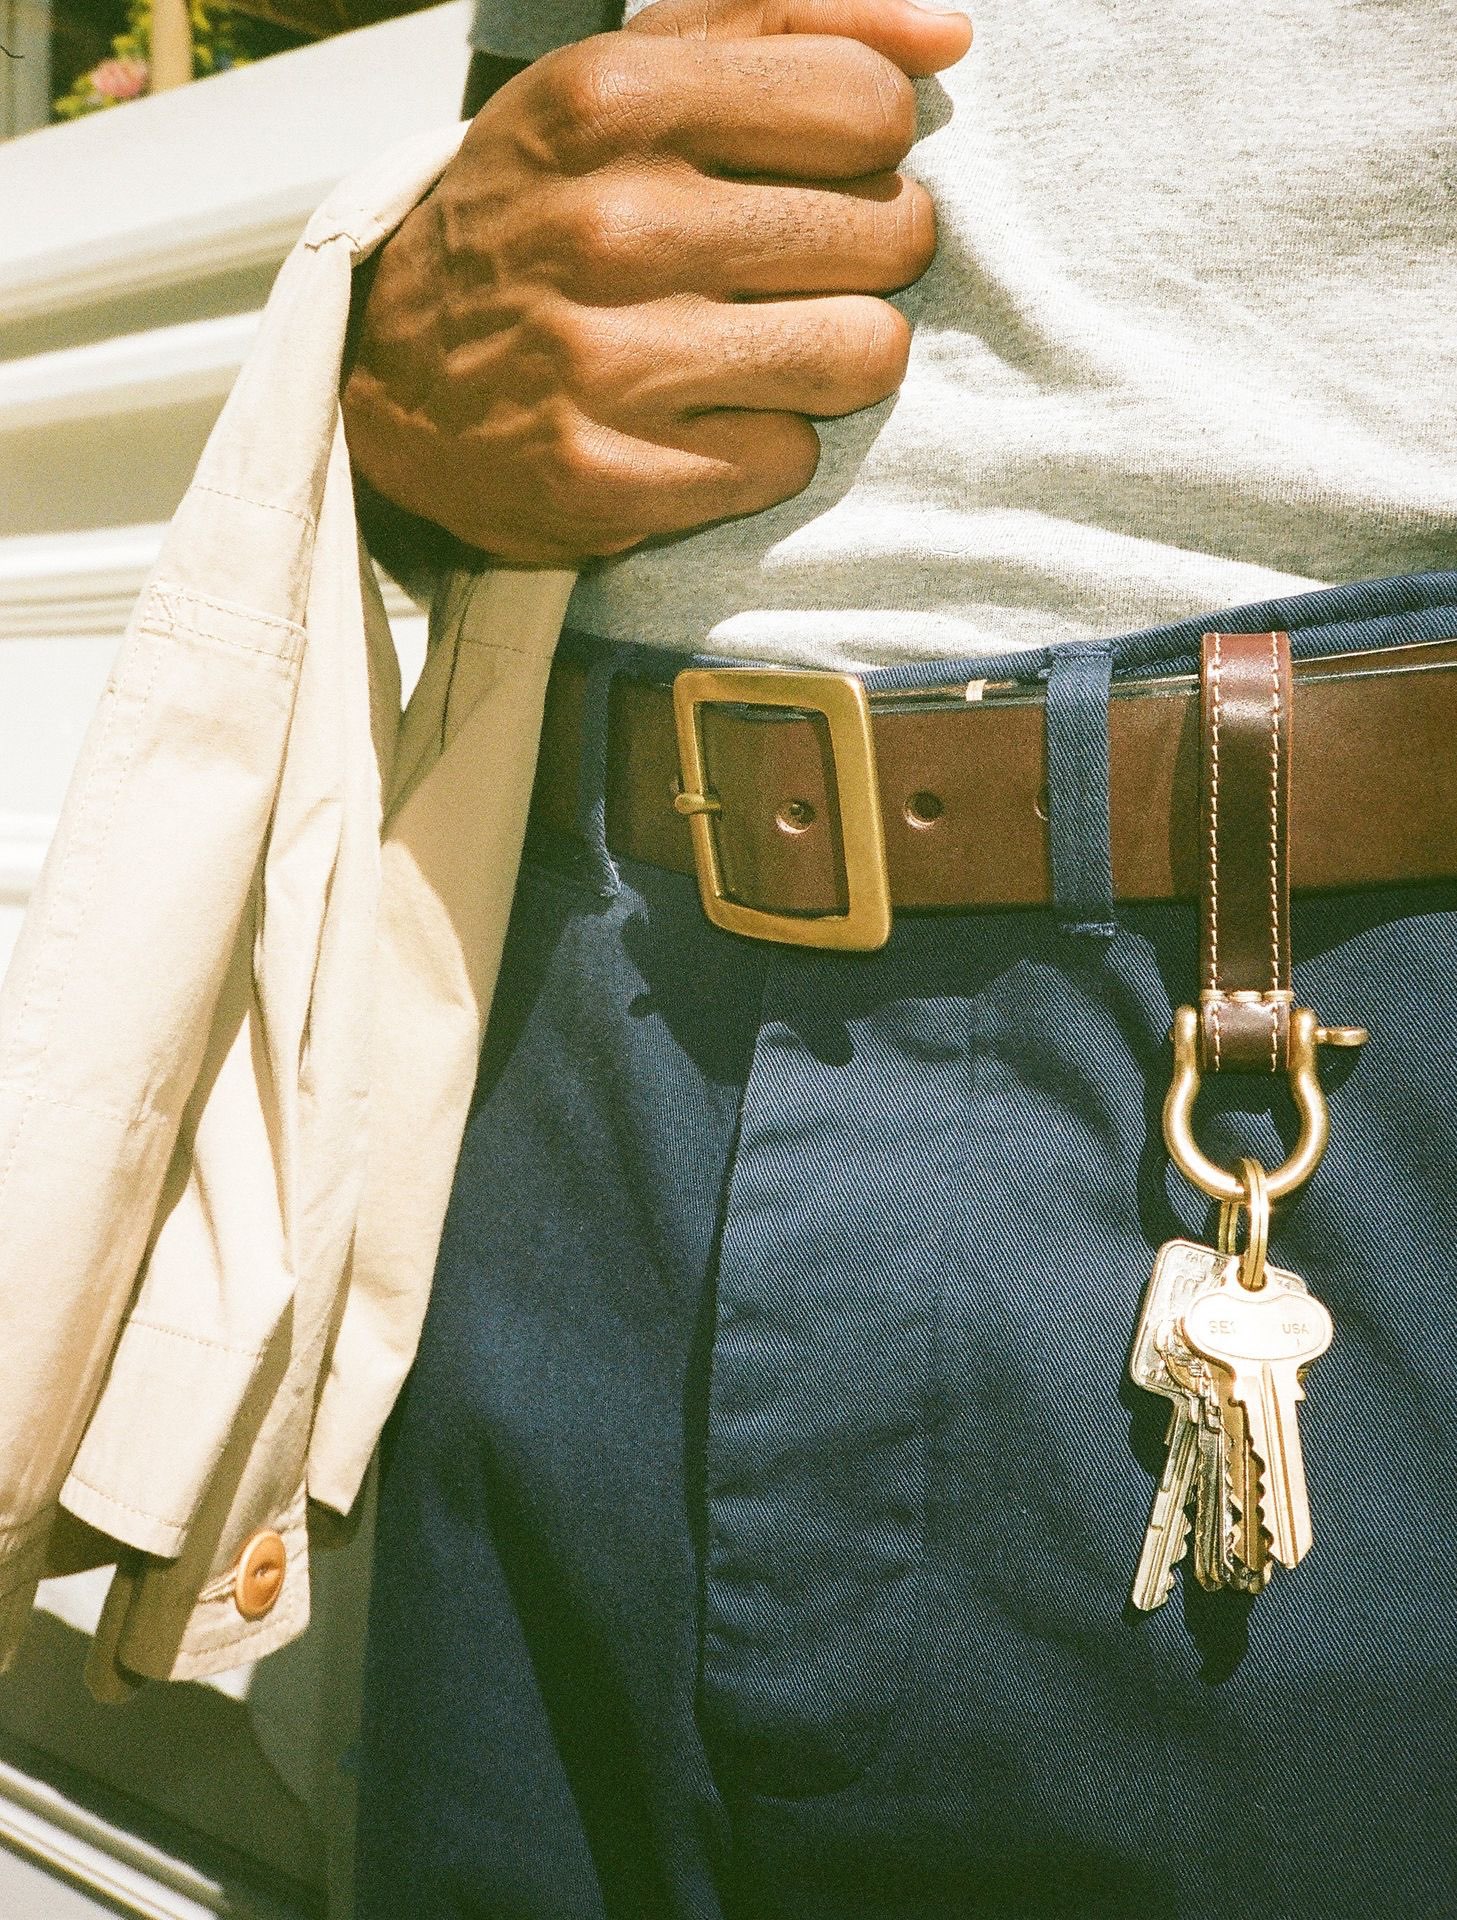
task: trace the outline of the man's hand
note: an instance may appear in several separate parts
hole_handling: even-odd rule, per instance
[[[659,0],[625,28],[551,53],[509,82],[476,117],[453,164],[383,249],[365,302],[343,400],[354,464],[380,495],[509,562],[569,565],[729,516],[754,512],[799,492],[814,475],[820,445],[808,417],[849,413],[889,396],[904,377],[910,329],[882,295],[918,278],[935,252],[934,211],[924,188],[894,172],[913,140],[916,101],[908,78],[950,66],[970,44],[966,17],[920,10],[908,0]]]

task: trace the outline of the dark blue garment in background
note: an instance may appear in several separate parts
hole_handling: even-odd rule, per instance
[[[1293,917],[1296,1000],[1373,1032],[1363,1054],[1327,1056],[1332,1145],[1309,1188],[1277,1211],[1270,1253],[1328,1302],[1338,1329],[1302,1412],[1317,1541],[1309,1559],[1255,1600],[1201,1591],[1186,1571],[1160,1613],[1133,1613],[1127,1594],[1162,1457],[1167,1406],[1127,1383],[1128,1339],[1157,1245],[1176,1233],[1209,1234],[1206,1205],[1167,1165],[1159,1127],[1172,1005],[1197,997],[1197,925],[1191,904],[1125,906],[1105,925],[1099,846],[1079,850],[1051,794],[1069,899],[1052,909],[902,916],[884,953],[835,957],[743,941],[705,923],[691,882],[644,867],[533,857],[524,869],[419,1359],[388,1433],[370,1635],[361,1793],[357,1920],[950,1920],[964,1916],[1452,1920],[1457,1913],[1453,1556],[1457,1543],[1457,886],[1438,884],[1297,898]],[[1301,654],[1457,634],[1457,578],[1339,589],[1113,643],[1114,675],[1189,666],[1202,629],[1289,626]],[[1200,1101],[1201,1139],[1218,1158],[1281,1158],[1293,1124],[1283,1086],[1225,1075]],[[1097,833],[1099,759],[1077,691],[1107,680],[1085,672],[1053,701],[1074,731],[1049,758],[1085,784]]]

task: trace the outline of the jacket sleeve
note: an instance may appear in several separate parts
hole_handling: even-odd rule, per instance
[[[260,940],[258,880],[295,722],[326,480],[332,468],[348,489],[336,395],[352,268],[438,175],[461,137],[450,127],[357,177],[320,210],[279,276],[256,346],[220,418],[132,619],[81,753],[51,848],[0,995],[0,1337],[8,1364],[0,1409],[0,1659],[12,1650],[45,1558],[59,1498],[113,1539],[153,1554],[171,1551],[187,1505],[158,1498],[163,1459],[175,1485],[216,1446],[208,1421],[189,1412],[217,1390],[220,1410],[234,1409],[293,1284],[288,1251],[251,1227],[247,1177],[264,1177],[261,1143],[243,1140],[235,1165],[255,1169],[196,1216],[235,1250],[224,1263],[243,1290],[209,1298],[206,1261],[177,1263],[194,1280],[180,1314],[134,1315],[151,1258],[169,1232],[192,1142],[206,1134],[213,1095],[236,1116],[231,1090],[254,1075],[245,980]],[[98,1416],[131,1435],[124,1450],[84,1446]],[[349,511],[349,568],[359,579]]]

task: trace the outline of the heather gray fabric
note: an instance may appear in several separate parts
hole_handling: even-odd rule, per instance
[[[921,86],[921,136],[908,162],[938,201],[942,242],[931,272],[896,302],[916,325],[910,373],[893,401],[821,428],[825,455],[811,488],[783,506],[596,566],[577,583],[569,622],[607,637],[786,660],[862,664],[1013,648],[1138,628],[1319,584],[1451,565],[1457,558],[1457,217],[1449,59],[1457,17],[1453,0],[1331,5],[1330,0],[1179,0],[975,0],[976,45],[954,70]],[[486,0],[494,45],[510,4]],[[532,22],[578,17],[535,1]]]
[[[622,14],[621,0],[478,0],[470,36],[470,44],[479,50],[514,59],[534,59],[554,47],[615,27]]]

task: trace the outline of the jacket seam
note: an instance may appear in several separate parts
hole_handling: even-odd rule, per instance
[[[157,580],[152,587],[152,596],[167,605],[174,601],[190,601],[194,607],[212,607],[218,612],[239,612],[266,626],[277,626],[289,634],[301,634],[304,625],[280,612],[265,612],[259,607],[250,607],[246,601],[225,601],[213,593],[203,593],[177,580]]]
[[[189,491],[226,499],[264,511],[285,515],[312,530],[316,529],[316,521],[314,516],[283,505],[246,496],[200,481],[194,481]]]
[[[276,1631],[279,1626],[288,1624],[297,1616],[298,1610],[296,1606],[290,1613],[273,1612],[243,1631],[209,1643],[207,1652],[222,1651],[260,1637],[268,1630]]]
[[[296,656],[263,646],[255,646],[188,621],[180,616],[168,616],[167,633],[169,637],[184,635],[200,640],[210,645],[271,661],[286,671],[297,665]]]
[[[135,1329],[209,1348],[243,1359],[258,1359],[265,1349],[261,1347],[240,1348],[229,1343],[144,1320],[131,1315],[128,1320],[128,1326]]]
[[[88,1492],[128,1513],[151,1520],[174,1531],[179,1531],[185,1526],[184,1522],[129,1502],[88,1481],[72,1467],[68,1479]]]
[[[461,647],[472,647],[493,653],[504,652],[524,659],[533,660],[544,658],[540,649],[518,646],[506,641],[493,638],[489,639],[459,634],[457,644]]]
[[[13,1077],[0,1078],[0,1092],[13,1091],[22,1096],[28,1107],[35,1104],[61,1108],[113,1121],[129,1128],[137,1125],[154,1126],[168,1118],[148,1103],[129,1112],[120,1108],[109,1107],[26,1085]]]
[[[198,1604],[211,1603],[230,1598],[235,1594],[237,1578],[237,1566],[236,1561],[227,1570],[213,1578],[198,1591],[195,1597]]]
[[[164,579],[153,584],[151,592],[153,598],[162,603],[171,618],[182,617],[173,613],[173,602],[179,602],[206,607],[225,614],[242,616],[256,623],[279,629],[290,636],[301,637],[305,630],[303,624],[286,616],[263,611],[241,602],[222,599],[202,592],[190,586]]]
[[[266,1616],[243,1631],[215,1641],[208,1640],[204,1650],[208,1655],[235,1647],[245,1645],[271,1631],[276,1632],[280,1626],[288,1626],[298,1617],[299,1609],[296,1604],[290,1613],[273,1610]]]

